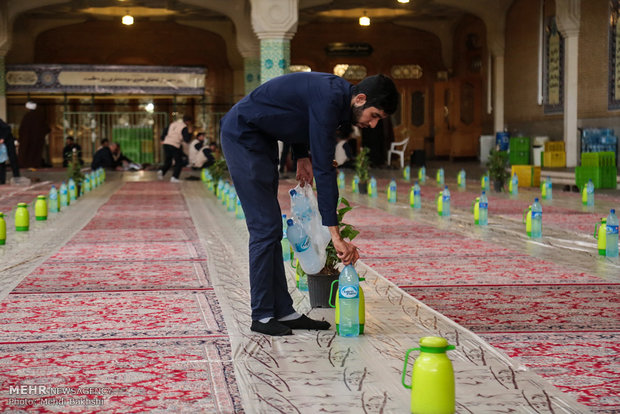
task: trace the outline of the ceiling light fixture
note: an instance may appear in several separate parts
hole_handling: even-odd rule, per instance
[[[396,0],[400,3],[406,4],[409,3],[409,0]]]
[[[133,25],[134,21],[134,17],[129,14],[129,12],[128,10],[126,15],[122,17],[122,24],[125,25]]]
[[[362,26],[369,26],[370,24],[370,19],[367,15],[366,11],[364,11],[364,15],[359,18],[359,25]]]

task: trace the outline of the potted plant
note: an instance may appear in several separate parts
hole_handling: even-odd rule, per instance
[[[369,173],[370,161],[368,153],[369,153],[369,148],[365,147],[361,147],[360,151],[355,160],[355,172],[359,180],[358,185],[358,189],[361,194],[367,194],[367,185],[370,178]]]
[[[224,175],[228,171],[226,162],[224,158],[216,159],[214,163],[209,166],[208,169],[214,183],[214,192],[217,197],[217,185],[219,181]]]
[[[488,169],[489,179],[493,182],[494,190],[497,192],[501,192],[510,176],[509,172],[507,171],[508,165],[508,157],[506,152],[499,151],[499,146],[495,148],[491,149],[486,165]]]
[[[324,268],[317,274],[311,275],[307,275],[308,281],[308,288],[311,306],[314,307],[330,307],[329,303],[329,299],[332,282],[338,279],[340,272],[338,265],[340,261],[333,243],[330,241],[326,248],[326,260]],[[341,236],[346,239],[352,240],[360,233],[352,225],[343,222],[344,215],[352,209],[349,202],[345,198],[340,197],[338,206],[343,205],[337,211],[338,224]]]

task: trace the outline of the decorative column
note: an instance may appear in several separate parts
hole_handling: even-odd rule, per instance
[[[494,131],[499,132],[503,131],[505,127],[504,113],[505,105],[504,78],[504,66],[505,40],[503,34],[495,33],[495,36],[489,40],[489,52],[492,56],[492,69],[489,67],[489,74],[492,74],[492,84],[493,88],[492,103],[494,123]]]
[[[260,41],[260,79],[261,83],[280,75],[288,73],[290,64],[290,42],[297,28],[298,16],[298,0],[251,0],[252,8],[252,25],[255,32]]]
[[[578,119],[578,47],[581,9],[580,8],[581,4],[580,0],[556,0],[556,20],[558,28],[564,37],[565,43],[564,86],[564,118],[563,122],[565,139],[566,157],[566,167],[574,167],[578,165],[579,144]]]
[[[243,57],[244,67],[244,81],[245,93],[246,95],[253,91],[255,88],[261,84],[261,62],[260,57]]]

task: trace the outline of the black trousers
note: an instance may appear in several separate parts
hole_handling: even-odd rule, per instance
[[[14,138],[10,132],[9,133],[3,134],[2,138],[4,138],[4,143],[6,147],[9,160],[8,161],[12,167],[13,177],[19,177],[20,175],[18,160],[16,152]],[[6,184],[6,162],[4,163],[0,163],[0,184]]]
[[[269,317],[281,318],[295,312],[292,298],[289,294],[283,261],[281,242],[283,231],[280,205],[277,198],[278,192],[278,149],[277,140],[257,135],[248,139],[255,144],[250,145],[242,138],[235,135],[235,130],[228,131],[223,122],[221,141],[228,168],[243,209],[249,234],[249,264],[252,319],[257,320]]]
[[[163,144],[164,156],[164,164],[162,168],[162,174],[165,175],[170,168],[174,159],[173,177],[178,179],[180,175],[181,171],[183,167],[183,150],[168,144]]]

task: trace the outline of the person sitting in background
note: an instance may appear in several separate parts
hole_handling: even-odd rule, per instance
[[[120,148],[120,144],[114,142],[110,144],[110,150],[112,154],[113,161],[113,165],[116,170],[124,171],[131,170],[136,171],[141,169],[141,166],[133,161],[127,157],[122,153]]]
[[[73,136],[68,136],[66,139],[66,144],[63,149],[62,154],[63,152],[63,167],[67,167],[72,160],[73,154],[73,149],[77,150],[77,158],[80,165],[84,164],[82,157],[82,150],[80,145],[74,142]]]
[[[100,168],[109,169],[115,169],[114,162],[109,142],[107,138],[103,138],[101,141],[101,146],[97,150],[93,156],[93,160],[91,166],[93,170]]]
[[[213,164],[215,161],[211,148],[205,145],[205,132],[201,132],[197,134],[195,139],[190,143],[189,148],[189,164],[192,169],[199,169],[206,168]]]

